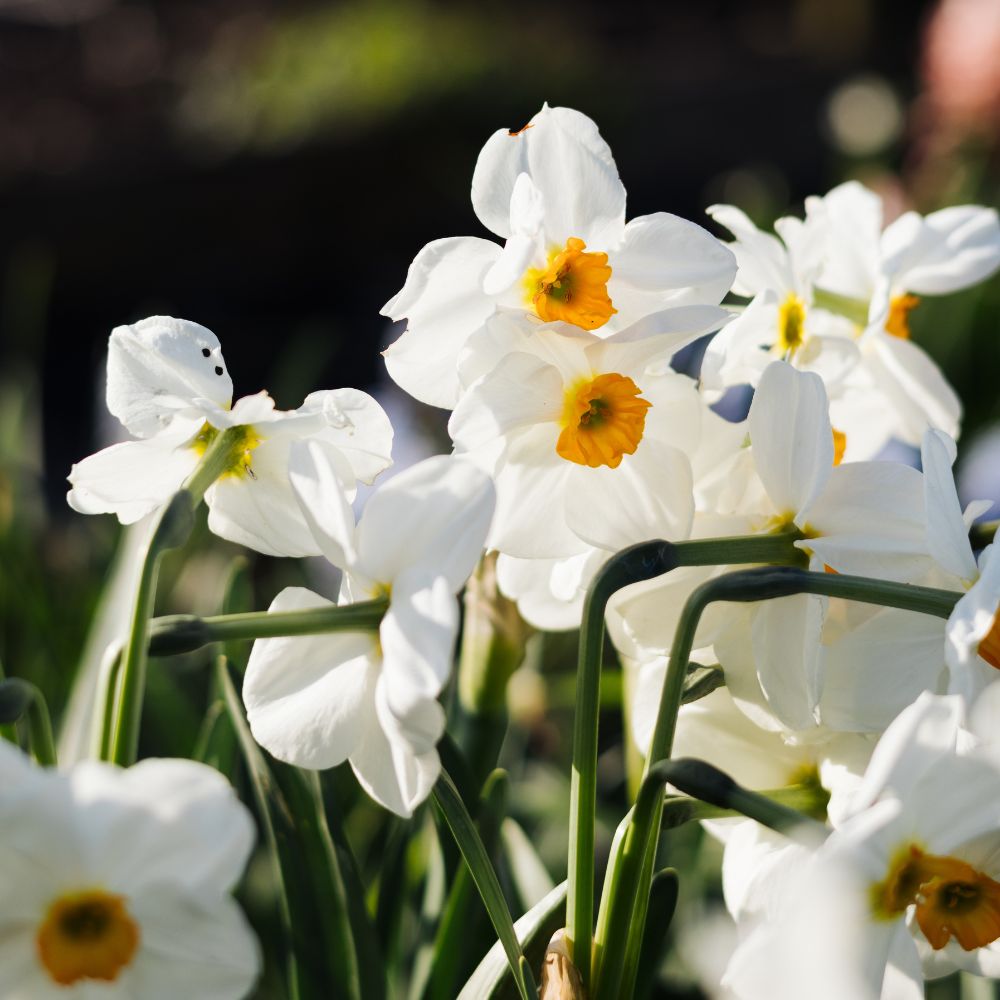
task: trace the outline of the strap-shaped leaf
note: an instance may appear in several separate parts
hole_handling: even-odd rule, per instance
[[[532,968],[540,968],[550,937],[565,924],[565,907],[567,884],[563,882],[546,895],[540,902],[515,922],[514,929],[528,965]],[[485,956],[458,996],[457,1000],[514,1000],[519,996],[502,943],[498,941]]]
[[[232,683],[225,658],[219,657],[216,667],[217,682],[222,693],[248,768],[266,840],[273,859],[288,954],[289,994],[293,1000],[328,1000],[333,997],[349,1000],[370,1000],[364,993],[344,882],[324,815],[318,781],[296,768],[267,761],[251,735],[240,699]]]
[[[520,996],[525,1000],[537,1000],[537,992],[530,970],[521,961],[522,955],[511,917],[496,874],[482,841],[456,787],[446,772],[442,771],[433,791],[434,802],[459,847],[496,931],[515,977]]]

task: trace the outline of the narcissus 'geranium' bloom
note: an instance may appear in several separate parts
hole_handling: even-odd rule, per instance
[[[231,406],[232,386],[216,335],[196,324],[167,317],[154,317],[113,330],[109,343],[107,400],[109,409],[138,440],[113,445],[72,466],[68,504],[81,513],[114,513],[123,524],[137,521],[165,503],[180,488],[221,430],[241,427],[227,470],[206,493],[210,528],[220,536],[271,555],[299,556],[320,554],[292,495],[287,473],[288,451],[293,441],[315,440],[329,453],[351,497],[358,481],[369,482],[391,463],[392,428],[384,411],[372,397],[353,388],[312,392],[296,411],[278,411],[266,392],[242,398]]]
[[[488,140],[479,157],[472,183],[472,203],[482,224],[506,241],[504,248],[488,240],[470,237],[441,239],[427,245],[412,262],[404,287],[383,309],[384,315],[408,321],[406,332],[384,353],[389,374],[406,392],[429,404],[453,408],[461,389],[455,366],[468,338],[499,310],[542,323],[559,321],[604,337],[668,306],[720,302],[736,273],[732,254],[700,226],[663,212],[625,222],[625,193],[609,148],[590,119],[572,109],[545,107],[518,133],[501,129]]]
[[[813,305],[813,282],[822,266],[826,240],[822,225],[789,217],[778,219],[774,227],[780,238],[757,229],[744,212],[730,205],[713,205],[708,214],[737,237],[731,246],[740,265],[733,292],[753,299],[744,312],[729,323],[708,345],[700,375],[705,388],[712,391],[744,382],[756,386],[765,367],[778,357],[800,368],[817,372],[829,388],[836,385],[859,360],[859,353],[851,337],[852,328],[849,322]]]
[[[963,729],[964,711],[961,698],[923,694],[893,722],[877,745],[862,782],[854,790],[830,837],[811,863],[842,874],[846,885],[852,885],[867,915],[861,966],[871,995],[886,1000],[922,997],[924,972],[937,976],[958,968],[994,977],[1000,969],[1000,874],[997,859],[1000,849],[1000,771],[995,748]],[[763,905],[757,912],[771,920],[783,911],[793,895],[811,894],[813,870],[807,862],[783,882],[784,893],[775,898],[767,885],[751,875],[750,896],[756,893]],[[804,907],[801,917],[817,931],[816,949],[827,947],[820,935],[823,899],[815,898],[809,917]]]
[[[819,222],[828,239],[823,268],[815,280],[818,288],[858,301],[868,315],[857,331],[861,360],[832,404],[833,420],[849,434],[868,432],[870,450],[880,446],[875,425],[885,441],[889,434],[918,445],[927,426],[936,427],[957,438],[962,405],[934,362],[910,338],[910,317],[922,297],[946,294],[971,286],[989,277],[1000,265],[1000,228],[995,210],[972,205],[950,207],[924,216],[909,210],[885,228],[881,197],[854,181],[833,188],[825,197],[806,199],[807,218]]]
[[[80,763],[67,773],[38,769],[8,743],[0,743],[0,994],[11,1000],[48,1000],[101,997],[137,1000],[169,1000],[181,996],[199,1000],[235,1000],[248,994],[261,966],[256,940],[231,894],[249,857],[254,838],[252,819],[218,771],[192,761],[149,759],[127,770],[93,762]]]
[[[453,413],[448,427],[457,448],[490,469],[497,483],[498,505],[489,545],[502,553],[522,558],[560,558],[583,553],[590,546],[612,550],[651,537],[684,538],[694,514],[690,457],[697,447],[703,406],[691,380],[670,370],[668,364],[680,336],[686,339],[718,323],[720,310],[712,307],[687,307],[660,314],[650,336],[642,324],[602,340],[567,326],[527,329],[523,321],[497,315],[471,343],[470,356],[485,373],[471,384]]]
[[[348,759],[361,785],[379,804],[406,817],[427,797],[441,769],[436,746],[444,730],[444,712],[436,699],[449,677],[460,615],[456,596],[481,556],[494,505],[494,489],[488,477],[470,461],[443,456],[426,460],[394,477],[372,495],[356,528],[334,465],[316,442],[292,446],[291,483],[323,555],[345,571],[340,603],[388,596],[390,605],[377,633],[350,633],[258,640],[254,645],[242,689],[251,729],[258,742],[277,758],[311,769],[330,768]],[[280,593],[269,610],[283,611],[330,605],[325,599],[303,588],[288,588]]]

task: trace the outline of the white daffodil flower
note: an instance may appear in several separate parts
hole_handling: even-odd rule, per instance
[[[709,207],[708,214],[737,237],[730,246],[736,256],[739,268],[732,292],[752,299],[745,311],[725,326],[710,342],[702,364],[701,378],[704,388],[714,394],[729,386],[743,384],[757,385],[764,369],[776,358],[781,358],[802,369],[817,372],[829,388],[836,385],[859,362],[859,354],[849,321],[813,306],[813,283],[823,264],[826,233],[816,221],[786,217],[775,221],[776,236],[759,230],[740,209],[726,204]]]
[[[253,820],[216,770],[188,760],[147,759],[126,770],[88,760],[65,772],[39,769],[7,743],[0,743],[0,987],[0,995],[11,1000],[54,1000],[97,997],[160,1000],[188,997],[200,1000],[235,1000],[248,994],[261,968],[255,937],[230,894],[242,873],[254,842]]]
[[[244,677],[243,696],[253,737],[275,757],[304,768],[324,769],[348,760],[360,783],[372,798],[398,815],[407,816],[427,797],[441,769],[436,746],[444,730],[444,713],[437,699],[450,673],[459,617],[457,595],[480,558],[494,507],[494,489],[488,477],[470,461],[441,456],[425,460],[391,479],[371,496],[356,527],[336,467],[321,444],[294,444],[290,464],[292,486],[322,554],[345,571],[340,603],[388,596],[389,606],[377,634],[349,633],[257,640]],[[281,591],[269,610],[282,611],[330,605],[324,598],[300,587]]]
[[[829,238],[823,268],[815,281],[819,289],[859,301],[867,311],[866,323],[857,329],[861,361],[832,403],[834,419],[850,435],[852,431],[867,438],[870,455],[892,435],[918,445],[927,426],[938,428],[957,438],[962,405],[935,363],[910,338],[909,316],[923,296],[949,294],[987,279],[1000,265],[1000,228],[995,210],[972,205],[950,207],[923,217],[913,211],[906,212],[883,230],[883,207],[881,198],[855,181],[838,186],[823,197],[806,199],[807,220],[816,219]],[[874,400],[883,416],[876,426],[872,421]]]
[[[924,974],[939,976],[958,968],[994,978],[1000,970],[1000,835],[1000,768],[995,745],[985,744],[963,728],[964,710],[961,698],[924,693],[891,724],[876,747],[861,783],[856,787],[826,843],[810,859],[799,853],[797,866],[788,855],[783,887],[775,897],[773,887],[750,874],[749,896],[761,902],[754,915],[769,920],[788,909],[792,892],[817,904],[800,910],[817,951],[834,945],[822,934],[824,899],[817,898],[815,876],[825,871],[842,876],[864,910],[862,969],[868,986],[863,994],[887,1000],[923,997]]]
[[[315,440],[329,453],[351,498],[358,480],[368,483],[391,463],[392,428],[387,416],[374,398],[353,388],[312,392],[296,411],[279,411],[265,392],[243,398],[231,406],[232,386],[216,335],[197,324],[168,317],[152,317],[134,325],[115,328],[109,341],[107,407],[137,439],[111,446],[72,466],[68,504],[82,514],[114,513],[123,524],[133,523],[163,505],[180,489],[216,436],[226,428],[242,428],[227,470],[206,492],[210,529],[218,535],[269,555],[302,556],[320,554],[292,493],[287,471],[289,450],[294,441]]]
[[[454,408],[462,388],[455,367],[469,337],[499,310],[542,323],[557,320],[606,337],[668,306],[721,302],[737,270],[732,254],[702,227],[664,212],[625,221],[625,193],[610,151],[591,120],[574,109],[544,107],[521,131],[498,130],[487,142],[479,156],[472,183],[472,202],[478,218],[491,232],[506,240],[504,248],[489,240],[470,237],[439,239],[427,245],[412,262],[404,287],[382,309],[384,316],[407,320],[407,331],[384,353],[389,374],[406,392],[431,405]]]
[[[603,340],[565,326],[530,328],[508,316],[496,316],[476,338],[468,358],[479,376],[465,393],[449,420],[449,431],[459,452],[466,453],[492,472],[498,489],[497,513],[488,546],[518,558],[564,558],[582,554],[591,546],[614,551],[639,540],[660,537],[675,539],[686,537],[694,514],[690,455],[697,449],[703,405],[691,380],[668,369],[678,336],[688,336],[716,325],[720,311],[713,307],[683,307],[658,316],[651,335],[643,323]]]

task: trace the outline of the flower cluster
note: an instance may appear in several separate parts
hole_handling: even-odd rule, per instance
[[[134,438],[83,460],[71,470],[70,506],[132,523],[160,509],[214,462],[204,493],[212,532],[271,556],[321,556],[343,573],[336,603],[300,587],[275,596],[247,664],[242,693],[252,737],[278,760],[315,771],[348,762],[361,787],[388,811],[410,818],[438,783],[462,588],[484,553],[495,553],[498,589],[538,629],[590,628],[583,599],[628,547],[661,539],[674,556],[659,574],[639,573],[598,608],[634,687],[631,736],[652,765],[669,750],[676,715],[675,753],[704,758],[765,798],[795,793],[822,826],[790,838],[732,814],[705,823],[725,844],[725,899],[742,935],[719,990],[737,998],[810,995],[809,970],[830,969],[829,996],[920,997],[924,979],[957,969],[1000,975],[1000,762],[996,734],[1000,671],[1000,559],[992,546],[975,555],[968,529],[989,503],[960,507],[952,473],[962,407],[943,375],[910,334],[921,300],[982,282],[1000,266],[1000,228],[995,211],[968,205],[884,222],[881,198],[856,182],[844,183],[764,233],[733,205],[708,209],[733,242],[664,211],[626,221],[626,195],[610,150],[592,121],[575,110],[545,106],[523,129],[492,134],[471,178],[475,215],[498,239],[439,238],[420,251],[384,314],[407,325],[384,355],[390,377],[416,399],[447,410],[454,455],[434,457],[379,483],[355,519],[356,487],[389,467],[393,429],[377,401],[354,388],[313,392],[294,412],[277,411],[266,392],[236,401],[217,337],[197,324],[159,316],[112,331],[108,361],[107,406]],[[51,814],[54,839],[84,828],[79,849],[38,841],[28,855],[67,860],[33,883],[5,941],[34,934],[31,964],[9,964],[13,996],[44,996],[76,981],[117,981],[140,996],[157,996],[160,922],[191,913],[176,946],[202,984],[188,996],[237,996],[253,979],[256,952],[226,897],[250,850],[245,819],[215,778],[181,762],[145,762],[121,774],[98,766],[40,776],[11,758],[12,792],[0,795],[4,850],[21,851],[14,832]],[[691,598],[742,563],[797,565],[810,586],[691,612]],[[689,665],[714,675],[713,693],[677,710],[668,677]],[[562,948],[600,998],[618,995],[588,953],[590,929]],[[714,406],[735,385],[755,388],[746,419],[727,419]],[[697,378],[673,368],[676,352],[702,338],[708,342]],[[921,448],[921,470],[880,457],[892,438]],[[137,613],[124,671],[145,655],[144,618]],[[350,608],[367,610],[374,625],[329,625]],[[913,594],[949,607],[948,619],[929,613]],[[2,859],[15,886],[35,877]],[[688,627],[693,638],[681,659],[674,641]],[[110,849],[116,865],[93,867]],[[229,963],[216,961],[226,935]]]

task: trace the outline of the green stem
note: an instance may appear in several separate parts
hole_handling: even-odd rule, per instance
[[[674,544],[660,540],[642,543],[619,552],[599,570],[588,590],[584,606],[579,643],[571,789],[567,915],[567,935],[574,963],[589,986],[593,929],[594,861],[597,747],[601,665],[605,626],[604,615],[608,602],[615,592],[633,583],[651,579],[680,566],[715,565],[767,562],[800,564],[806,558],[792,543],[802,536],[796,531],[770,535],[686,541]]]
[[[148,631],[148,651],[150,655],[163,656],[191,652],[211,643],[340,632],[377,630],[388,606],[385,597],[349,605],[320,607],[294,611],[270,612],[251,612],[205,617],[190,615],[167,616],[151,620]]]
[[[854,600],[947,618],[961,594],[953,592],[837,574],[815,573],[791,567],[765,567],[726,573],[695,588],[686,601],[672,645],[655,728],[647,758],[647,778],[670,754],[689,660],[700,618],[708,605],[716,601],[755,602],[806,593]],[[624,847],[619,879],[608,887],[608,940],[603,944],[604,964],[595,974],[594,998],[619,997],[622,977],[628,982],[633,974],[624,967],[628,937],[644,925],[649,886],[644,876],[646,855],[660,828],[664,795],[648,792],[636,804]]]
[[[53,767],[57,765],[57,760],[50,718],[46,702],[40,690],[33,684],[19,678],[9,678],[0,682],[0,721],[6,724],[24,723],[27,727],[29,748],[36,761],[42,766]]]
[[[244,428],[235,426],[219,434],[209,446],[197,468],[179,492],[173,496],[161,511],[144,555],[127,638],[122,653],[120,694],[115,707],[108,758],[123,767],[134,763],[137,755],[141,715],[146,683],[148,621],[153,612],[160,559],[166,550],[180,546],[190,534],[194,512],[210,485],[232,465],[234,449],[243,438]]]

